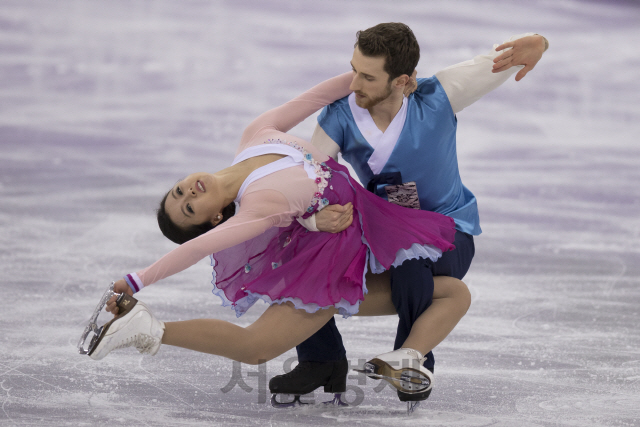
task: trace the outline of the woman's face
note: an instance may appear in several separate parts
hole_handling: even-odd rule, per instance
[[[215,179],[211,174],[205,173],[194,173],[176,183],[172,189],[170,190],[165,202],[165,210],[173,222],[181,228],[185,228],[192,225],[198,225],[206,222],[210,222],[215,225],[221,220],[216,216],[221,215],[223,200],[215,195],[216,184]]]

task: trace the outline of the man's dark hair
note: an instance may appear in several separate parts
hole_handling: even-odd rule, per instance
[[[404,74],[411,76],[417,65],[420,57],[420,49],[417,41],[412,31],[407,25],[400,23],[382,23],[363,31],[358,31],[356,35],[356,42],[353,48],[358,47],[361,53],[366,56],[373,57],[385,57],[384,71],[388,73],[390,81]]]
[[[174,223],[169,217],[165,209],[165,203],[169,193],[169,191],[163,198],[157,210],[157,219],[159,227],[163,235],[175,243],[182,244],[209,231],[215,227],[212,223],[206,222],[202,224],[189,226],[188,228],[181,228]],[[235,214],[235,203],[232,202],[222,210],[222,219],[216,226],[223,223]]]

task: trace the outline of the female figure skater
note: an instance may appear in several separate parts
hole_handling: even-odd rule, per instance
[[[215,318],[162,323],[140,302],[121,315],[114,296],[105,308],[116,316],[104,329],[90,356],[98,361],[117,348],[134,346],[142,353],[156,354],[161,343],[222,356],[248,364],[263,363],[294,347],[317,331],[334,315],[379,315],[396,314],[390,295],[389,277],[385,271],[409,258],[438,258],[442,252],[453,248],[454,220],[438,213],[399,207],[368,192],[350,178],[346,169],[305,141],[284,133],[322,107],[349,94],[352,74],[347,73],[321,83],[288,103],[262,114],[245,129],[233,165],[216,173],[194,173],[179,181],[163,199],[158,216],[163,234],[181,245],[145,269],[129,274],[114,284],[115,292],[130,295],[153,283],[183,270],[211,254],[215,293],[240,316],[260,298],[271,305],[259,319],[245,328]],[[467,286],[456,278],[436,278],[433,303],[416,322],[402,349],[375,357],[365,368],[369,374],[383,377],[403,392],[423,392],[432,386],[432,374],[422,366],[421,358],[447,336],[469,308],[470,298]],[[341,233],[308,232],[295,218],[306,218],[327,205],[349,203],[353,206],[353,222]],[[391,82],[395,90],[402,90],[408,79],[402,76]],[[415,362],[410,368],[399,361],[407,359]],[[240,209],[233,217],[235,203]]]

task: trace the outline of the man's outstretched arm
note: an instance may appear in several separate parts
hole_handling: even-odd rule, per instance
[[[446,68],[435,74],[449,98],[454,114],[459,112],[502,84],[513,74],[518,71],[516,80],[520,80],[537,64],[548,45],[545,38],[536,34],[529,33],[519,36],[514,36],[501,45],[495,45],[491,51],[484,55],[479,55],[472,59]]]

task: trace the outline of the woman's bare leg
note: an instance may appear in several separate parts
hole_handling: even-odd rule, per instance
[[[368,292],[365,296],[364,300],[360,305],[359,310],[356,316],[370,316],[397,315],[396,309],[392,302],[391,296],[390,275],[388,271],[378,274],[373,274],[369,272],[366,275],[366,283]]]
[[[302,310],[295,309],[291,303],[270,306],[257,321],[245,328],[225,321],[213,319],[201,319],[165,323],[165,332],[161,343],[222,356],[250,364],[257,364],[274,358],[295,346],[309,337],[318,330],[338,311],[334,308],[323,310],[310,314]],[[434,280],[434,292],[432,304],[416,321],[403,347],[413,348],[424,354],[428,353],[448,335],[466,312],[470,304],[470,294],[465,284],[457,279],[438,275]],[[367,285],[369,292],[360,306],[358,316],[396,315],[396,310],[391,300],[390,275],[386,272],[381,274],[367,274]]]
[[[311,314],[299,309],[295,309],[291,303],[285,303],[280,305],[276,304],[269,307],[260,318],[246,328],[225,321],[214,319],[200,319],[165,323],[165,331],[161,343],[185,348],[201,352],[218,355],[249,364],[256,364],[265,362],[279,355],[301,343],[322,327],[338,311],[334,308],[323,309]]]
[[[455,278],[437,275],[434,279],[434,292],[432,304],[420,316],[413,325],[408,338],[404,343],[402,347],[415,349],[425,354],[432,350],[442,341],[446,338],[466,313],[471,303],[471,296],[466,284]]]
[[[444,340],[466,313],[471,303],[470,293],[466,285],[461,281],[452,277],[436,276],[434,280],[434,287],[433,302],[429,307],[415,322],[407,339],[402,346],[414,349],[426,354]],[[360,307],[358,315],[365,316],[372,316],[396,314],[396,310],[391,300],[390,275],[386,272],[382,274],[367,274],[367,287],[369,291]]]

